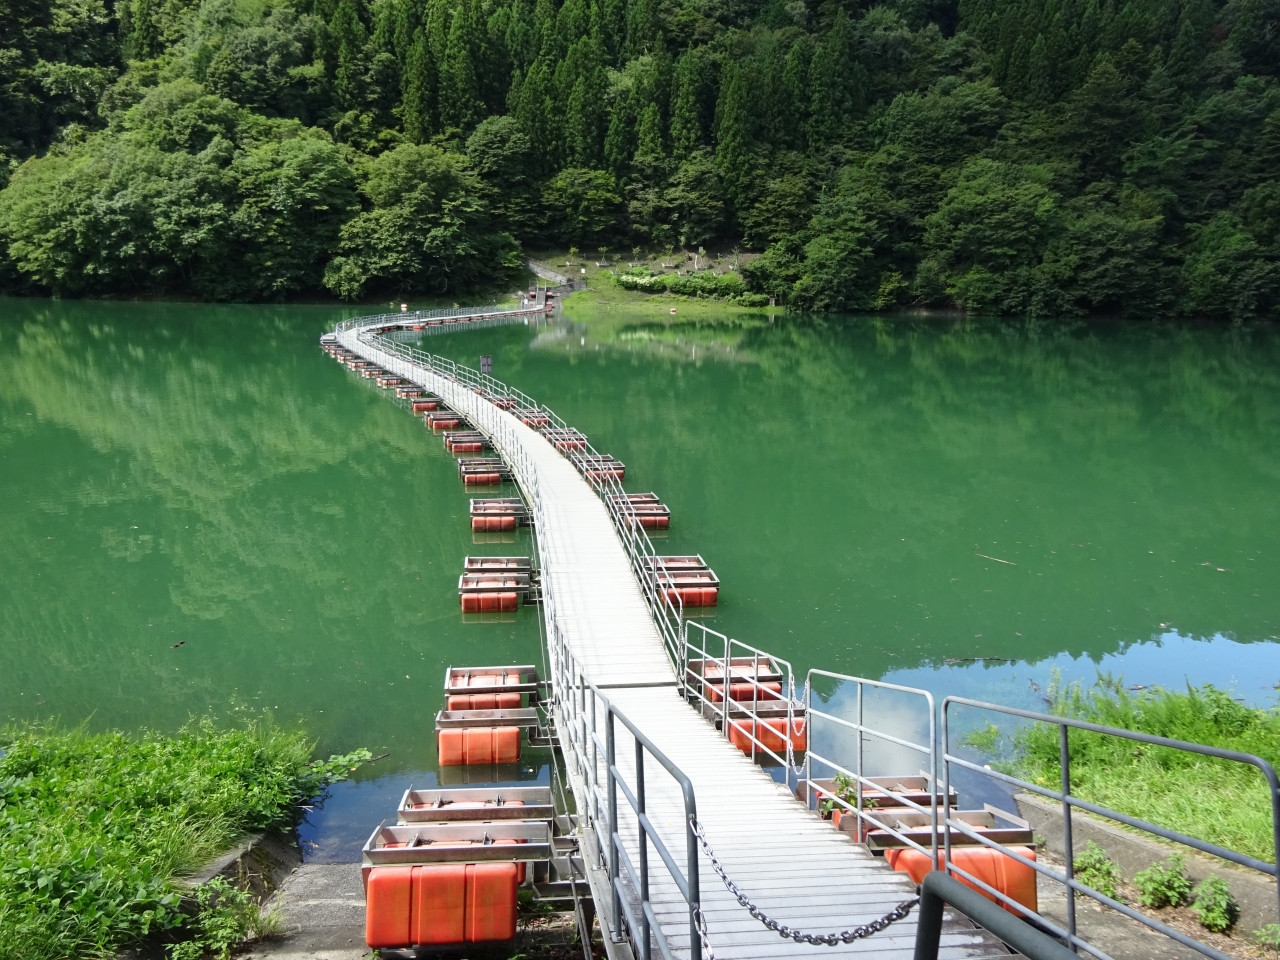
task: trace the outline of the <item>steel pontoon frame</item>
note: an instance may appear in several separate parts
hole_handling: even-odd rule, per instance
[[[610,515],[661,636],[673,669],[681,670],[683,604],[677,592],[660,589],[654,570],[664,575],[669,573],[640,520],[640,515],[627,499],[621,482],[611,475],[598,475],[584,477],[602,499]],[[356,329],[356,338],[368,346],[418,366],[486,395],[513,399],[520,409],[535,412],[545,417],[553,428],[569,429],[570,425],[551,409],[518,389],[469,367],[388,338],[379,328],[434,319],[438,314],[430,310],[406,313],[391,313],[343,321],[334,328],[338,334]],[[443,314],[449,316],[492,317],[528,317],[545,315],[545,307],[494,308],[455,308]],[[489,423],[475,425],[492,437],[502,422],[500,418],[484,417]],[[603,456],[589,441],[584,441],[584,449],[575,451],[578,455]],[[519,444],[510,436],[503,453],[519,450]]]
[[[931,692],[921,689],[811,668],[806,677],[805,688],[806,718],[809,722],[810,750],[806,752],[803,772],[806,794],[817,786],[812,777],[812,765],[814,761],[848,776],[856,786],[855,805],[851,805],[837,796],[830,797],[847,812],[857,816],[860,836],[865,822],[867,829],[883,830],[916,850],[929,856],[935,871],[940,867],[938,841],[939,825],[938,810],[937,739],[935,702]],[[864,743],[868,736],[912,750],[926,757],[930,784],[930,804],[928,808],[880,785],[874,787],[903,805],[930,817],[931,840],[929,849],[877,819],[864,808],[863,787],[872,784],[864,774]],[[923,700],[928,717],[928,743],[922,744],[891,734],[867,723],[865,713],[865,688],[895,691]],[[813,750],[814,727],[812,720],[815,716],[856,732],[855,768],[851,770]],[[816,676],[856,684],[857,722],[813,707],[813,681]],[[944,788],[944,804],[949,802],[950,790]]]
[[[1280,880],[1280,780],[1270,763],[1257,756],[958,697],[947,696],[942,703],[942,729],[938,732],[933,697],[928,691],[820,670],[809,671],[804,688],[805,721],[812,740],[811,716],[817,716],[858,731],[858,757],[853,771],[818,754],[817,761],[843,771],[858,784],[858,807],[849,811],[928,855],[944,872],[958,874],[1002,903],[1100,960],[1112,958],[1076,936],[1074,892],[1081,893],[1214,960],[1230,960],[1225,955],[1077,881],[1073,875],[1071,808],[1076,808],[1244,866]],[[702,960],[695,918],[700,909],[697,854],[689,818],[697,807],[691,783],[594,685],[589,685],[561,635],[555,613],[554,591],[544,584],[544,606],[552,668],[553,706],[571,730],[578,723],[582,733],[569,741],[578,771],[590,771],[592,809],[586,813],[610,874],[612,904],[611,937],[621,937],[623,923],[642,946],[642,960],[651,960],[651,941],[655,936],[664,960],[674,959],[648,902],[648,844],[651,840],[690,909],[691,960]],[[1261,771],[1271,791],[1274,865],[1070,795],[1069,732],[1072,728],[1251,765]],[[952,764],[1062,803],[1067,867],[1062,875],[981,835],[949,813]],[[652,571],[668,572],[615,477],[585,478],[603,499],[646,599],[685,698],[707,700],[693,695],[687,672],[690,648],[689,627],[702,630],[704,648],[710,633],[723,639],[727,659],[738,646],[749,656],[787,665],[787,703],[794,702],[794,678],[789,663],[683,617],[683,603],[658,587]],[[951,753],[949,719],[953,704],[1059,726],[1062,788],[1055,791],[979,765]],[[336,334],[352,330],[361,343],[388,356],[381,365],[411,379],[411,365],[486,395],[509,398],[563,430],[569,426],[561,417],[521,391],[473,369],[392,340],[376,328],[398,326],[409,320],[464,316],[507,322],[546,314],[545,306],[397,313],[347,320],[335,327]],[[863,736],[879,737],[929,755],[934,788],[929,811],[905,798],[890,795],[930,817],[934,828],[931,851],[878,822],[861,808]],[[1065,930],[1017,903],[954,863],[951,852],[952,830],[1011,858],[1068,887],[1068,925]],[[680,785],[685,796],[688,855],[687,873],[683,875],[645,813],[644,755],[654,757]],[[868,727],[863,714],[864,686],[922,696],[929,709],[930,744],[926,747]],[[536,473],[515,437],[509,421],[491,404],[482,410],[476,426],[497,441],[529,506],[536,533],[543,511]],[[858,684],[859,720],[855,723],[812,707],[812,678],[825,677]],[[614,721],[621,720],[636,740],[637,788],[627,786],[617,765]],[[619,785],[635,820],[640,843],[640,865],[633,864],[621,841],[617,795]],[[800,768],[795,765],[789,737],[785,762],[789,777],[803,774],[807,789],[812,783],[810,750]],[[628,880],[639,893],[640,915],[636,916],[623,881],[623,866]],[[937,762],[942,761],[944,816],[938,821]],[[601,702],[606,720],[605,743],[601,745],[597,723]],[[586,690],[591,690],[591,728],[586,734]],[[605,787],[599,787],[600,750],[604,750]],[[777,760],[782,759],[752,736],[753,745]],[[583,709],[573,713],[575,681]],[[936,837],[941,830],[945,844],[939,854]],[[599,455],[588,442],[586,454]],[[722,716],[730,710],[726,696]]]
[[[562,748],[588,792],[588,809],[582,812],[596,840],[609,876],[609,936],[616,944],[624,937],[624,926],[641,950],[641,960],[652,960],[652,943],[656,941],[663,960],[677,960],[649,902],[650,868],[648,849],[650,842],[687,904],[690,918],[690,960],[703,960],[696,919],[701,910],[698,847],[691,828],[696,816],[696,797],[690,779],[587,679],[560,632],[553,583],[544,580],[542,601],[551,666],[552,704]],[[433,373],[480,393],[512,398],[525,409],[539,412],[558,427],[568,427],[561,418],[526,394],[474,369],[359,329],[404,323],[406,313],[347,321],[337,327],[338,334],[356,329],[355,337],[370,349],[386,354],[381,365],[412,380],[415,372]],[[644,569],[666,569],[625,497],[613,501],[603,494],[624,492],[617,480],[587,480],[603,497],[662,635],[665,647],[674,664],[679,654],[681,606],[656,589],[655,578],[642,576]],[[474,426],[489,436],[509,464],[529,508],[541,568],[546,560],[537,532],[545,515],[537,472],[517,439],[511,420],[493,405],[483,406]],[[653,758],[679,784],[684,799],[687,863],[682,872],[646,811],[645,756]],[[616,723],[621,721],[635,741],[636,783],[629,786],[616,757]],[[628,818],[639,839],[639,864],[633,863],[623,843],[621,827]],[[452,315],[474,316],[485,311],[454,311]],[[601,744],[600,717],[604,717],[604,740]],[[617,803],[619,791],[627,802],[625,808]]]

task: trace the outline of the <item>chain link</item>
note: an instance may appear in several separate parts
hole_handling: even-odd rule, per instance
[[[694,817],[690,817],[690,826],[715,871],[727,889],[748,912],[756,920],[785,939],[790,939],[797,943],[832,946],[851,943],[884,930],[894,923],[907,917],[920,898],[916,897],[901,903],[890,912],[866,924],[837,933],[811,934],[782,924],[767,915],[745,895],[729,877],[710,846],[701,823]],[[700,908],[695,908],[694,917],[706,960],[714,960],[708,936],[706,920]]]

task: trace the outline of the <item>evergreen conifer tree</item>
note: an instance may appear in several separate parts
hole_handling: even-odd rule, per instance
[[[359,0],[340,0],[329,26],[334,61],[334,96],[339,106],[346,110],[355,110],[363,106],[365,89],[364,78],[366,68],[365,51],[368,35],[362,19]]]
[[[436,77],[435,62],[431,57],[425,29],[418,28],[402,77],[402,102],[401,115],[405,134],[415,143],[426,143],[437,129],[435,104],[436,94]]]
[[[529,0],[515,0],[510,7],[510,14],[504,40],[504,45],[514,67],[523,71],[528,69],[537,55],[536,33],[533,20],[533,11]]]
[[[578,40],[590,34],[590,10],[587,0],[566,0],[556,15],[556,31],[562,44],[570,46]]]
[[[621,182],[629,176],[631,159],[634,153],[635,127],[635,110],[634,99],[630,91],[623,90],[612,106],[604,147],[605,163],[610,172]]]
[[[711,84],[709,61],[702,48],[696,48],[684,54],[677,63],[675,85],[671,118],[671,144],[677,159],[686,156],[707,142],[708,110]]]
[[[740,198],[743,179],[749,163],[752,136],[750,104],[744,65],[730,62],[725,68],[715,114],[716,161],[731,196],[736,200]]]
[[[474,23],[467,6],[461,6],[455,11],[448,35],[445,56],[440,66],[439,83],[439,113],[442,126],[468,130],[479,121],[483,110],[475,68],[475,52],[478,44],[474,29]]]
[[[1198,78],[1211,38],[1210,34],[1215,16],[1212,6],[1204,0],[1186,0],[1181,11],[1177,35],[1170,50],[1166,65],[1171,77],[1183,84],[1190,84]]]
[[[648,52],[658,32],[657,0],[629,0],[627,7],[626,38],[624,48],[624,59],[630,60]]]
[[[603,6],[601,12],[602,32],[605,49],[611,63],[620,64],[624,49],[627,25],[627,0],[602,0]]]
[[[810,69],[811,89],[811,113],[808,131],[810,144],[833,144],[842,137],[848,125],[864,109],[867,83],[866,72],[854,55],[852,23],[842,9],[837,14],[827,37],[815,53]]]
[[[809,120],[810,92],[810,64],[812,57],[812,47],[807,37],[801,37],[794,42],[788,52],[784,66],[781,87],[790,121],[789,143],[798,149],[803,149],[806,140],[805,133]]]
[[[132,31],[126,43],[126,55],[132,59],[148,59],[156,56],[160,48],[160,40],[156,17],[154,0],[136,0],[132,5],[130,20]],[[128,0],[124,0],[122,6],[128,5]]]
[[[397,0],[395,7],[395,20],[393,30],[393,43],[396,55],[406,70],[408,61],[415,43],[419,24],[415,0]]]
[[[1053,99],[1054,87],[1053,68],[1049,58],[1048,45],[1043,34],[1039,34],[1031,49],[1026,90],[1027,98],[1036,104],[1047,104]]]
[[[665,162],[666,154],[662,126],[661,114],[656,103],[651,102],[641,111],[637,128],[635,160],[639,164],[659,165]]]
[[[556,31],[556,9],[554,0],[536,0],[534,16],[535,41],[537,45],[537,56],[547,58],[557,58],[559,54],[559,43]]]
[[[426,10],[424,18],[429,51],[435,63],[437,73],[443,68],[451,23],[457,4],[456,0],[427,0]]]

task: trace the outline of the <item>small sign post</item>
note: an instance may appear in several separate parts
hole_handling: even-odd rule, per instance
[[[492,355],[482,355],[480,359],[480,369],[482,374],[488,375],[492,374]]]

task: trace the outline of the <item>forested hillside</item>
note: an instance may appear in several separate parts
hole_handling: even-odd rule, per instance
[[[1086,311],[1241,318],[1276,315],[1280,295],[1280,0],[838,0],[114,0],[11,0],[0,9],[0,286],[15,291],[86,295],[264,299],[329,293],[346,298],[469,291],[516,276],[523,246],[763,251],[744,270],[748,286],[802,309],[880,309],[927,304],[1051,316]]]

